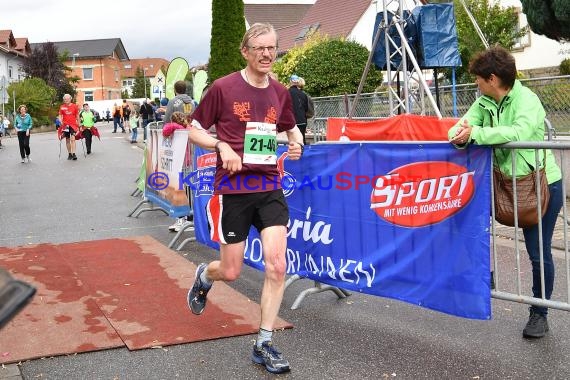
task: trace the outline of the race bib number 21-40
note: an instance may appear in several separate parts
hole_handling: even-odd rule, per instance
[[[272,165],[276,164],[277,135],[276,130],[276,125],[267,123],[255,122],[248,122],[246,126],[244,145],[244,151],[243,162],[250,164],[265,164]]]

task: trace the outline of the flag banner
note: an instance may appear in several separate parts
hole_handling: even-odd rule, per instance
[[[185,58],[179,57],[175,57],[169,64],[166,75],[165,84],[165,94],[166,98],[171,99],[175,97],[174,85],[175,81],[184,80],[189,70],[189,65]]]
[[[171,217],[182,217],[190,214],[190,207],[187,194],[181,181],[188,144],[188,135],[186,131],[177,131],[168,138],[163,137],[161,129],[150,129],[148,135],[147,142],[145,148],[145,159],[143,163],[145,166],[145,197],[154,204],[166,210]]]
[[[278,148],[278,164],[282,175],[281,182],[289,207],[290,217],[288,227],[287,272],[341,288],[399,300],[453,315],[477,319],[491,319],[490,296],[490,176],[491,148],[474,146],[464,150],[455,149],[448,143],[377,142],[320,144],[307,146],[301,161],[286,160],[286,147]],[[191,185],[194,203],[195,231],[197,240],[213,248],[218,246],[209,239],[205,207],[214,189],[212,180],[215,170],[216,154],[196,149],[195,166]],[[261,239],[253,227],[246,242],[244,257],[247,264],[260,270],[264,268]]]

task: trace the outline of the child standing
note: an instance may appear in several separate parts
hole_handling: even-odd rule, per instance
[[[130,128],[132,132],[131,139],[131,143],[135,143],[137,142],[138,132],[138,128],[140,116],[138,111],[136,109],[133,114],[129,117]]]
[[[190,122],[185,114],[181,112],[174,112],[171,117],[171,122],[166,123],[163,128],[162,132],[164,137],[169,137],[173,134],[175,130],[189,128]]]

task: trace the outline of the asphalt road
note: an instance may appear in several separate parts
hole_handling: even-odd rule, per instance
[[[521,333],[528,316],[527,305],[493,300],[493,320],[477,321],[449,316],[397,301],[359,294],[340,300],[330,291],[309,296],[297,310],[289,310],[298,294],[313,285],[309,280],[296,281],[286,292],[280,316],[294,324],[294,329],[276,333],[274,341],[291,363],[292,373],[276,377],[295,379],[570,379],[570,312],[552,310],[549,319],[551,331],[544,339],[532,341],[523,339]],[[67,161],[65,153],[58,159],[59,146],[54,133],[34,134],[31,139],[32,163],[20,164],[16,138],[3,139],[5,148],[0,151],[0,246],[15,246],[45,242],[58,243],[129,236],[149,235],[167,245],[173,235],[166,230],[173,220],[161,213],[144,213],[138,218],[126,217],[140,199],[130,197],[143,155],[139,146],[129,144],[127,135],[110,133],[111,127],[101,123],[102,141],[94,141],[93,155],[84,158],[80,147],[78,161]],[[253,379],[274,377],[250,362],[251,342],[255,335],[130,352],[125,348],[33,360],[0,368],[0,379]],[[262,274],[246,266],[240,279],[230,285],[258,303]],[[195,263],[211,260],[217,253],[196,243],[187,246],[180,254]],[[511,242],[500,245],[500,261],[506,268],[515,266]],[[564,271],[560,270],[554,296],[566,293]],[[530,284],[522,284],[530,293]],[[514,280],[503,277],[503,283]]]

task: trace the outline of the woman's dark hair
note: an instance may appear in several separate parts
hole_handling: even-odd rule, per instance
[[[493,74],[501,80],[503,86],[510,88],[512,88],[517,75],[517,71],[514,57],[505,49],[500,46],[494,46],[476,55],[469,63],[469,71],[470,73],[481,77],[487,81],[491,76]]]

